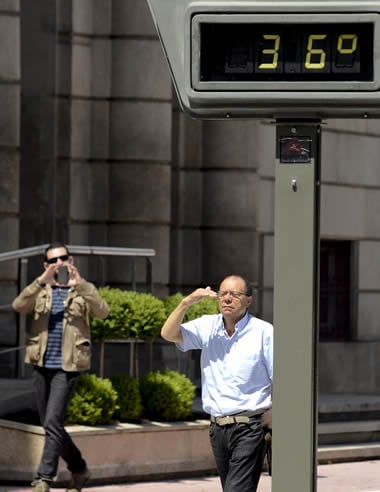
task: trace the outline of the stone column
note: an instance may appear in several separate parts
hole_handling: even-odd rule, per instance
[[[252,121],[210,121],[204,123],[203,144],[203,232],[202,271],[203,283],[217,285],[223,276],[233,273],[245,276],[249,281],[256,283],[258,275],[258,249],[257,212],[260,201],[256,154],[258,122]]]
[[[202,212],[203,208],[202,163],[202,137],[203,121],[192,119],[181,111],[177,104],[173,112],[173,148],[172,171],[172,195],[171,217],[172,217],[170,259],[170,285],[172,293],[191,291],[197,286],[201,285],[202,273]]]
[[[21,137],[20,194],[20,246],[24,247],[37,245],[45,242],[56,235],[56,211],[57,197],[55,183],[57,169],[56,164],[56,121],[55,101],[56,79],[56,1],[46,0],[37,0],[33,2],[21,0],[21,50],[22,78]]]
[[[109,119],[111,75],[111,1],[97,1],[90,2],[61,2],[60,31],[60,75],[59,84],[60,106],[60,125],[59,170],[62,183],[67,183],[68,197],[61,204],[59,215],[67,225],[67,241],[71,244],[90,245],[108,245],[107,225],[109,210],[108,180],[109,166]],[[97,283],[100,279],[99,258],[92,258],[87,261],[82,257],[76,259],[87,278]]]
[[[154,248],[158,254],[153,261],[153,273],[156,295],[164,294],[169,277],[170,204],[172,110],[172,100],[170,74],[146,2],[141,0],[113,0],[112,80],[110,118],[110,162],[109,185],[110,200],[109,207],[109,244],[116,246]],[[125,269],[119,267],[122,263],[118,260],[111,263],[110,282],[118,284],[125,281]],[[138,280],[142,279],[140,274]]]
[[[2,1],[0,17],[0,101],[1,108],[0,120],[0,251],[3,252],[17,249],[19,237],[19,216],[20,140],[20,78],[21,74],[20,57],[20,13],[19,2],[14,0]],[[1,305],[10,305],[17,292],[17,262],[0,263]],[[0,348],[6,348],[10,346],[17,346],[17,333],[15,323],[15,316],[11,309],[5,310],[1,309],[0,314]],[[15,373],[17,351],[0,355],[0,372],[3,377],[13,377]]]

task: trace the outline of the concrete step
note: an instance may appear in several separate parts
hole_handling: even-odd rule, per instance
[[[318,397],[318,402],[319,422],[355,421],[362,420],[375,420],[380,419],[380,395],[372,394],[333,393],[327,394],[321,393]]]
[[[380,420],[360,420],[358,421],[332,422],[318,424],[318,441],[319,445],[327,445],[344,444],[380,442]]]
[[[380,458],[380,441],[376,442],[365,442],[353,444],[327,445],[319,445],[317,455],[319,464],[345,462],[360,461],[378,459]]]

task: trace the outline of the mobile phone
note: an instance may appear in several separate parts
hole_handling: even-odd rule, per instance
[[[69,278],[69,274],[68,269],[66,265],[60,265],[58,268],[57,274],[56,275],[56,279],[57,283],[64,285],[66,285],[68,282]]]

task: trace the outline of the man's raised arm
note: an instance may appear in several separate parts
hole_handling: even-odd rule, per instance
[[[197,303],[205,297],[217,297],[217,293],[209,287],[197,289],[187,296],[183,298],[176,308],[171,313],[164,324],[161,330],[161,336],[168,341],[176,343],[182,343],[183,339],[181,329],[181,324],[186,313],[190,306]]]

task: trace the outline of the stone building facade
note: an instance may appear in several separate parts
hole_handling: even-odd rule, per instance
[[[178,291],[185,293],[200,285],[216,285],[225,274],[236,272],[253,282],[256,288],[254,312],[268,320],[272,320],[274,208],[274,150],[275,128],[271,122],[258,120],[208,121],[193,120],[180,111],[171,83],[169,71],[145,0],[1,0],[0,5],[0,222],[0,252],[42,244],[57,238],[69,244],[154,248],[157,254],[153,261],[154,294],[159,296]],[[323,126],[321,208],[321,231],[326,279],[323,306],[327,329],[320,343],[320,389],[325,392],[376,393],[380,388],[380,325],[378,311],[380,296],[380,174],[380,123],[376,121],[330,120]],[[17,263],[0,263],[0,304],[8,304],[17,293]],[[4,309],[0,314],[0,348],[16,344],[14,313]],[[107,264],[107,284],[122,285],[131,273],[117,261],[111,259]],[[14,359],[9,355],[0,358],[0,371],[7,376]],[[334,325],[343,304],[345,313],[338,331]],[[329,304],[331,288],[334,292],[335,303]],[[333,282],[340,267],[338,282]]]

